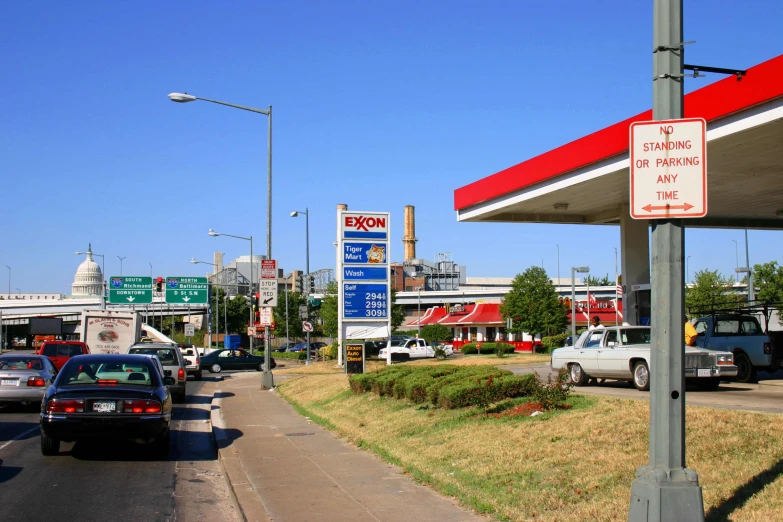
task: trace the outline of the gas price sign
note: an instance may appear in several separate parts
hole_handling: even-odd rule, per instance
[[[387,286],[385,283],[375,284],[358,284],[344,284],[344,317],[349,318],[366,319],[371,318],[386,319],[388,316],[388,301]]]

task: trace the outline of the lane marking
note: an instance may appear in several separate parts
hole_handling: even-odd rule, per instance
[[[34,431],[39,430],[40,426],[33,426],[35,427],[31,428],[26,431],[22,433],[17,435],[10,440],[0,445],[0,450],[2,450],[13,442],[21,439],[27,435],[34,432]]]

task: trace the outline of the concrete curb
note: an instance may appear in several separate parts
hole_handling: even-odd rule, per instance
[[[217,389],[213,395],[210,411],[210,417],[213,437],[218,453],[218,459],[224,477],[228,486],[229,494],[242,522],[253,522],[272,521],[252,486],[238,458],[229,447],[230,440],[226,426],[221,413],[221,390]],[[226,379],[221,375],[220,380]]]

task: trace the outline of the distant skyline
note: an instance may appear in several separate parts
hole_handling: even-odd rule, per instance
[[[571,265],[589,265],[593,276],[614,275],[620,227],[602,226],[457,223],[453,206],[453,190],[650,108],[651,104],[652,3],[619,1],[526,3],[515,0],[394,1],[278,1],[115,3],[88,0],[75,4],[6,2],[0,22],[0,53],[5,73],[0,91],[4,104],[0,132],[5,207],[0,255],[0,294],[8,292],[7,265],[11,267],[11,291],[67,293],[88,244],[105,257],[106,276],[122,274],[152,275],[204,275],[209,267],[190,264],[190,258],[211,262],[213,251],[224,252],[227,261],[249,254],[247,241],[206,235],[209,229],[254,238],[254,254],[265,254],[267,117],[203,102],[173,104],[166,95],[177,91],[263,109],[273,105],[273,256],[287,272],[305,267],[305,222],[288,214],[310,208],[310,269],[335,268],[335,208],[342,202],[351,209],[392,212],[390,260],[402,261],[403,207],[416,206],[417,257],[432,260],[445,251],[473,277],[511,277],[541,262],[551,278],[557,277],[557,243],[560,253],[560,277],[569,277]],[[684,3],[688,61],[722,67],[746,68],[779,55],[783,2],[691,1]],[[737,257],[745,265],[744,230],[685,230],[689,277],[705,268],[733,276]],[[781,258],[779,231],[749,231],[751,265]],[[685,80],[687,92],[723,78],[712,73],[705,78]]]

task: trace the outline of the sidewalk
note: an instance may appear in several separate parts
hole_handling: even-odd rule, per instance
[[[274,521],[476,521],[484,519],[459,507],[456,503],[415,482],[392,465],[383,462],[368,452],[347,444],[316,424],[301,416],[273,391],[260,391],[260,373],[239,373],[226,376],[218,386],[212,406],[212,423],[218,445],[219,457],[225,468],[238,504],[246,520],[251,522]]]

